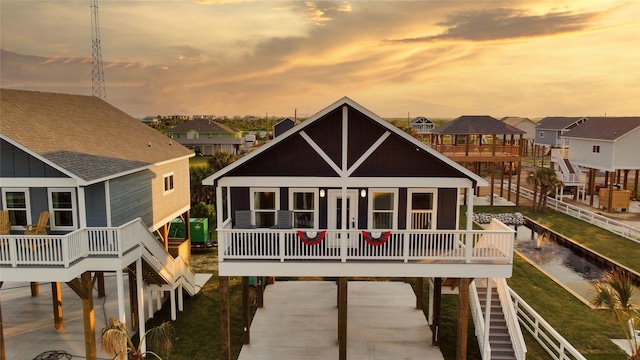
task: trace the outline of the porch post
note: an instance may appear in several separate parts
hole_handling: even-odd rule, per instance
[[[593,206],[594,201],[595,183],[595,169],[589,167],[589,171],[588,188],[590,196],[589,205]]]
[[[607,200],[607,210],[608,212],[612,212],[613,198],[613,191],[616,174],[615,169],[614,171],[610,173],[611,179],[609,186],[609,196]]]
[[[457,335],[456,360],[466,360],[467,348],[468,317],[469,315],[469,288],[470,282],[469,278],[460,278],[459,299],[459,313]]]
[[[257,298],[256,303],[257,301],[257,307],[259,308],[263,308],[264,306],[264,287],[263,278],[264,277],[260,276],[257,279],[257,286],[256,288],[257,292],[256,296]]]
[[[474,192],[474,188],[475,187],[471,186],[467,189],[468,197],[467,205],[466,222],[466,230],[470,231],[471,230],[473,229],[473,205],[475,193]]]
[[[347,321],[348,293],[347,278],[341,276],[338,280],[338,336],[339,356],[339,360],[347,360]]]
[[[106,295],[104,277],[104,272],[96,272],[95,275],[97,279],[98,297],[101,298],[105,297]]]
[[[40,294],[39,290],[39,286],[38,282],[31,282],[30,284],[31,292],[31,296],[34,297],[38,297]]]
[[[2,318],[1,305],[1,301],[0,304],[0,360],[6,360],[6,354],[4,342],[3,323]],[[0,288],[2,288],[3,282],[0,282]]]
[[[494,196],[495,186],[494,188],[495,180],[495,173],[494,168],[495,162],[491,161],[493,162],[489,162],[489,171],[491,175],[491,181],[490,200],[490,205],[493,206],[494,206]]]
[[[140,343],[139,348],[142,353],[146,352],[146,343],[144,338],[142,335],[146,332],[145,327],[144,304],[144,287],[142,263],[142,258],[138,258],[136,261],[136,287],[138,310],[138,332],[140,335]]]
[[[129,299],[130,303],[131,321],[131,331],[137,331],[138,327],[139,311],[138,307],[136,277],[132,270],[128,269]]]
[[[635,170],[634,184],[633,193],[635,198],[638,199],[639,199],[638,192],[638,183],[639,179],[638,179],[640,174],[640,170]]]
[[[249,311],[249,276],[242,276],[242,319],[243,325],[242,323],[243,329],[242,335],[243,344],[250,344]]]
[[[118,304],[118,318],[121,323],[126,327],[126,313],[124,299],[124,277],[123,270],[116,270],[116,284],[117,288],[116,293]]]
[[[95,325],[93,299],[93,286],[95,282],[95,276],[92,280],[91,274],[89,271],[82,273],[80,279],[75,278],[66,284],[82,299],[83,320],[84,326],[84,338],[86,359],[91,360],[96,360],[97,356],[97,352],[95,336]]]
[[[220,333],[221,351],[220,360],[231,360],[230,330],[230,304],[229,281],[229,276],[219,276],[220,306]]]
[[[433,300],[434,304],[433,314],[432,321],[432,345],[439,346],[439,332],[441,313],[442,287],[442,278],[434,278],[433,288],[434,298]]]
[[[64,328],[63,321],[62,293],[60,282],[51,282],[52,298],[53,307],[54,323],[54,327],[56,330],[60,330]]]
[[[423,294],[424,290],[424,279],[423,277],[420,277],[416,278],[416,309],[422,310],[424,303],[424,298]]]

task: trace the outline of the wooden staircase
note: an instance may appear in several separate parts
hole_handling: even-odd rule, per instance
[[[491,296],[491,311],[489,333],[489,342],[491,349],[491,360],[515,360],[516,358],[511,339],[504,316],[498,293],[495,289],[492,289]],[[486,284],[482,285],[476,282],[478,296],[480,301],[483,317],[486,315],[486,295],[487,291]]]

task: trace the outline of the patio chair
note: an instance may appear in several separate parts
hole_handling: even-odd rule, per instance
[[[0,235],[5,235],[10,234],[10,227],[9,214],[7,210],[0,210]]]
[[[47,224],[50,215],[49,211],[44,211],[40,213],[39,219],[37,224],[31,224],[27,225],[25,231],[25,235],[47,235],[47,230],[45,229],[49,227]]]
[[[255,227],[251,222],[251,211],[249,210],[239,210],[235,211],[235,227],[233,228],[240,229],[254,229]]]
[[[288,210],[277,210],[276,217],[276,224],[270,228],[277,229],[292,229],[293,212]]]

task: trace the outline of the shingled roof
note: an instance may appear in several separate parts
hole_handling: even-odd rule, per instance
[[[585,117],[546,117],[541,120],[538,123],[537,129],[554,130],[562,130],[566,128],[584,118]]]
[[[61,169],[69,175],[87,183],[100,179],[108,179],[119,174],[143,169],[155,164],[193,155],[191,151],[141,122],[102,100],[97,97],[32,91],[0,89],[0,119],[1,117],[0,135],[3,139],[29,153],[38,155],[46,161]]]
[[[490,116],[486,115],[465,115],[457,118],[433,130],[433,133],[447,135],[458,135],[475,134],[479,135],[500,134],[523,134],[526,132],[513,126],[509,125]]]
[[[225,125],[209,120],[201,119],[189,121],[179,124],[165,132],[170,133],[185,133],[190,131],[195,130],[201,133],[236,133],[237,131]]]
[[[568,132],[564,135],[565,137],[591,139],[602,140],[615,140],[640,127],[640,117],[588,117],[586,121]]]

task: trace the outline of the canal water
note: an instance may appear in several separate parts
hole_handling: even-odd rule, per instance
[[[530,261],[546,272],[556,281],[573,292],[576,297],[588,304],[593,295],[591,292],[592,284],[595,280],[600,279],[605,272],[601,267],[583,258],[570,249],[551,240],[546,239],[540,244],[538,250],[538,233],[531,234],[532,230],[525,226],[518,226],[516,236],[515,249]],[[634,298],[634,303],[640,304],[640,292],[639,290]]]

